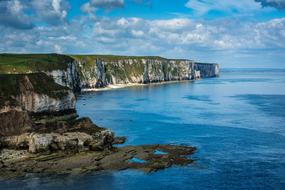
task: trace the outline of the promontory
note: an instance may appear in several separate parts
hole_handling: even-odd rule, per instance
[[[78,118],[76,110],[76,94],[80,93],[85,90],[92,90],[116,85],[143,84],[187,80],[194,80],[202,78],[219,76],[219,64],[199,63],[191,60],[179,59],[169,59],[152,56],[124,56],[102,55],[70,55],[48,54],[0,54],[0,178],[11,178],[24,175],[28,173],[48,173],[57,174],[66,173],[83,173],[101,170],[118,170],[131,168],[138,169],[148,172],[169,167],[173,165],[184,165],[194,162],[188,157],[195,151],[195,147],[190,147],[178,145],[164,145],[114,146],[125,142],[126,137],[116,137],[114,133],[93,123],[89,118]]]

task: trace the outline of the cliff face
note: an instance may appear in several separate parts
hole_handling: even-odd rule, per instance
[[[72,89],[77,92],[80,91],[81,87],[79,75],[76,62],[72,61],[73,62],[68,63],[66,68],[62,70],[59,69],[50,71],[44,71],[47,75],[52,77],[56,83],[60,84],[60,85],[68,87],[71,89]]]
[[[218,64],[208,64],[198,63],[188,60],[172,60],[156,57],[118,57],[114,58],[95,56],[79,56],[81,58],[75,57],[76,61],[72,64],[76,65],[79,76],[75,80],[77,81],[71,83],[79,84],[82,89],[91,88],[99,88],[114,84],[143,83],[149,83],[182,80],[192,80],[200,78],[215,77],[219,75],[219,68]]]
[[[142,57],[136,56],[123,56],[101,55],[66,55],[50,54],[36,55],[0,54],[0,73],[13,74],[34,73],[43,72],[52,77],[57,84],[67,87],[78,93],[81,89],[96,88],[101,88],[109,85],[116,84],[141,83],[149,83],[180,80],[193,80],[208,77],[215,77],[219,75],[219,64],[214,64],[198,63],[189,60],[167,59],[161,57],[147,56]],[[44,102],[48,101],[51,102],[48,97],[38,97],[33,96],[32,98],[40,104],[40,99]],[[52,109],[58,107],[54,101]]]
[[[58,115],[65,115],[66,112],[75,113],[75,97],[73,93],[69,88],[58,85],[53,79],[42,73],[36,74],[20,74],[0,75],[1,84],[0,85],[0,134],[7,135],[21,133],[32,128],[38,118],[32,115],[36,115],[41,114],[41,115],[58,113]]]
[[[25,110],[25,111],[38,113],[39,112],[56,112],[64,110],[70,110],[75,109],[75,97],[70,89],[59,85],[54,83],[53,79],[49,77],[44,74],[40,74],[16,75],[0,75],[0,79],[1,83],[0,90],[1,101],[0,106],[1,110],[4,111],[8,109],[8,107],[15,107],[19,110]]]
[[[219,75],[219,65],[217,64],[201,63],[195,63],[195,67],[194,67],[196,71],[200,71],[200,77],[203,78],[214,77],[218,77]]]

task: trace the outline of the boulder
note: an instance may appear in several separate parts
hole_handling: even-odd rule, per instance
[[[89,144],[89,149],[93,151],[101,151],[105,149],[109,149],[112,148],[113,143],[115,138],[114,137],[114,133],[108,130],[104,130],[99,133],[95,134],[97,135],[92,137],[95,139]]]
[[[60,134],[61,133],[27,133],[17,136],[3,137],[3,143],[7,148],[18,149],[23,149],[27,150],[31,153],[49,152],[60,151],[78,151],[88,149],[95,151],[101,151],[105,149],[111,149],[114,142],[119,143],[124,142],[124,138],[117,138],[119,139],[114,138],[114,133],[108,130],[103,130],[103,131],[95,133],[91,135],[83,132],[68,132]]]
[[[114,144],[124,144],[127,139],[126,137],[115,137],[113,143]]]
[[[50,150],[50,146],[53,142],[53,134],[31,134],[29,138],[29,152],[34,153],[49,151]]]

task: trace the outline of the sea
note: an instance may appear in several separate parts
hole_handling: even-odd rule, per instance
[[[108,190],[169,189],[181,190],[226,189],[235,190],[248,189],[252,190],[259,189],[266,190],[285,189],[285,69],[221,69],[220,77],[203,79],[195,81],[189,81],[155,84],[104,91],[83,93],[78,97],[77,105],[78,114],[82,117],[89,117],[99,126],[110,129],[118,136],[123,136],[127,137],[126,145],[167,144],[195,146],[197,150],[191,157],[195,162],[187,166],[177,166],[151,173],[146,173],[134,170],[96,172],[79,176],[52,175],[52,176],[31,174],[17,179],[0,181],[0,189],[7,190],[25,189],[54,190],[91,190],[104,189]]]

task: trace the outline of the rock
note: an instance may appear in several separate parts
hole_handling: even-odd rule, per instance
[[[49,151],[50,150],[50,146],[53,142],[53,134],[32,134],[29,139],[29,152],[34,153]]]
[[[79,174],[92,171],[105,170],[138,169],[147,172],[153,172],[158,170],[167,168],[173,165],[182,166],[193,162],[189,157],[195,149],[191,147],[168,145],[146,145],[142,146],[132,146],[118,147],[115,149],[99,151],[69,152],[56,152],[48,154],[30,154],[24,151],[6,150],[6,149],[0,153],[0,160],[5,161],[5,167],[2,161],[0,164],[0,178],[4,178],[8,175],[1,175],[2,174],[8,174],[15,177],[24,175],[26,173],[38,173],[61,174],[79,173]],[[167,150],[169,150],[169,153],[161,155],[155,155],[154,153],[157,148]],[[129,160],[135,157],[145,162],[134,162]],[[68,142],[72,147],[77,145],[76,141],[71,141]],[[180,151],[175,151],[177,149]]]
[[[0,135],[0,152],[2,150],[3,146],[2,137]]]
[[[76,133],[64,133],[63,135],[55,133],[49,134],[47,134],[33,135],[30,142],[29,147],[29,151],[32,153],[37,153],[43,151],[56,151],[60,150],[65,151],[69,150],[70,151],[78,151],[83,150],[86,144],[90,144],[88,143],[93,140],[93,137],[85,133],[82,133],[78,132]]]
[[[114,137],[114,133],[108,130],[104,130],[97,134],[97,136],[93,139],[96,139],[89,144],[89,149],[93,151],[101,151],[105,149],[111,149],[115,139]]]
[[[49,149],[54,152],[55,151],[56,151],[60,150],[60,146],[56,143],[52,142],[49,146]],[[62,145],[61,148],[63,147]]]
[[[8,148],[19,149],[28,149],[30,153],[50,152],[59,151],[78,151],[88,149],[95,151],[101,151],[105,149],[111,149],[114,142],[119,143],[123,143],[125,138],[118,138],[115,142],[114,133],[108,130],[104,130],[90,135],[83,132],[68,132],[60,134],[61,133],[27,133],[17,136],[4,137],[3,142]]]
[[[91,135],[99,133],[104,130],[106,129],[102,128],[101,128],[96,125],[92,122],[90,118],[84,118],[86,117],[76,120],[76,122],[66,131],[71,132],[81,132],[86,133]]]
[[[218,77],[219,75],[219,65],[217,64],[201,63],[195,63],[194,70],[195,68],[195,71],[199,72],[198,74],[198,78],[203,78],[214,77]]]
[[[114,137],[113,145],[114,144],[124,144],[127,139],[126,137]]]
[[[112,147],[114,140],[114,133],[108,130],[105,130],[100,133],[101,139],[100,137],[101,141],[101,142],[105,148],[110,149]]]
[[[7,149],[3,149],[0,153],[0,161],[5,162],[8,160],[15,162],[16,161],[20,159],[28,157],[29,154],[27,150],[15,150]]]
[[[16,136],[10,136],[6,137],[6,136],[2,138],[2,142],[4,146],[9,148],[12,149],[23,149],[23,145],[28,144],[29,144],[29,135],[28,133],[24,133],[24,134]]]
[[[30,129],[31,129],[33,125],[30,117],[26,111],[15,110],[11,108],[6,107],[5,110],[3,108],[2,113],[0,110],[0,124],[1,122],[0,129],[0,133],[3,135],[18,135],[26,132]],[[1,111],[1,107],[0,109]]]
[[[76,118],[75,104],[76,99],[74,93],[69,88],[59,85],[50,77],[43,73],[33,73],[31,74],[10,74],[4,75],[0,74],[0,79],[1,83],[0,88],[0,132],[3,136],[20,135],[20,134],[33,131],[40,124],[43,129],[49,122],[59,126],[63,123],[71,121]]]
[[[76,64],[78,69],[77,73],[81,73],[80,77],[80,84],[83,89],[101,88],[110,85],[134,83],[151,83],[168,81],[191,80],[199,79],[201,77],[215,77],[219,75],[219,68],[218,64],[209,64],[199,63],[189,60],[166,59],[161,57],[125,57],[117,56],[110,59],[103,56],[90,57],[86,56],[86,57],[74,58],[77,60],[73,63]],[[89,62],[93,64],[86,64]]]
[[[103,81],[100,79],[99,78],[95,85],[95,88],[103,88],[105,86]]]
[[[94,141],[90,143],[89,146],[89,150],[94,151],[100,151],[104,150],[104,145],[102,141],[98,142],[96,141]]]

